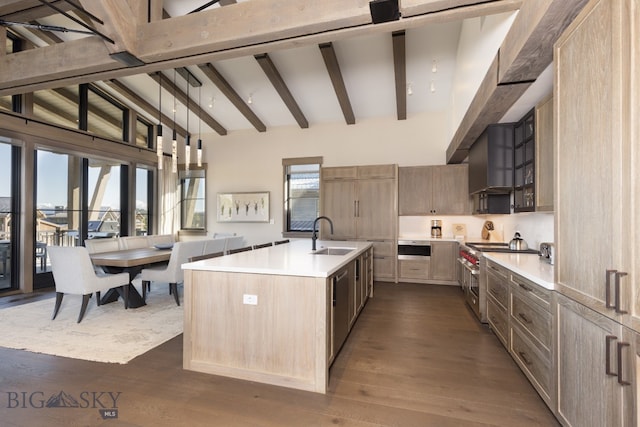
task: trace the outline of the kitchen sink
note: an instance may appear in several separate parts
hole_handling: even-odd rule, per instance
[[[316,255],[345,255],[353,251],[356,248],[334,247],[329,247],[325,248],[319,249],[311,253],[311,254]]]

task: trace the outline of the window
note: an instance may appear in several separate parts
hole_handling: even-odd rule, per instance
[[[153,226],[151,222],[152,206],[152,180],[153,176],[151,171],[140,167],[136,168],[135,218],[135,235],[145,235],[152,234]]]
[[[186,230],[191,230],[206,231],[206,226],[205,173],[203,169],[180,170],[181,219],[181,229]]]
[[[322,157],[314,157],[310,158],[301,158],[283,159],[284,183],[284,207],[283,236],[307,235],[313,231],[313,222],[319,215],[320,179],[320,169],[322,162]]]
[[[153,148],[153,138],[154,132],[153,125],[146,120],[138,116],[136,119],[136,134],[135,145],[140,147]]]

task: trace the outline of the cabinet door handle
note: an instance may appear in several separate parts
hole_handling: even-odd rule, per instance
[[[624,342],[618,342],[617,345],[617,361],[618,373],[617,375],[619,384],[624,386],[627,385],[631,385],[631,382],[623,380],[623,362],[622,351],[624,347],[629,347],[631,344]]]
[[[519,312],[518,315],[525,323],[530,324],[531,322],[531,320],[527,318],[527,316],[523,313]]]
[[[617,337],[612,335],[607,335],[606,338],[606,348],[605,359],[606,367],[605,371],[607,375],[611,376],[615,376],[619,375],[615,372],[611,371],[610,367],[611,365],[611,352],[610,348],[611,346],[611,342],[617,340]]]
[[[610,291],[611,293],[611,282],[610,278],[612,273],[617,273],[617,270],[608,269],[607,271],[606,269],[605,291],[605,300],[606,308],[615,308],[615,306],[611,304]]]
[[[353,214],[354,212],[354,217],[357,217],[357,209],[356,204],[357,206],[357,202],[355,199],[353,203],[354,209]]]
[[[628,312],[620,309],[620,278],[627,275],[627,273],[625,272],[616,272],[615,275],[615,309],[616,313],[621,314],[625,314]]]
[[[359,201],[360,200],[356,201],[357,209],[357,217],[361,216],[359,214]]]
[[[337,281],[335,277],[333,280],[333,291],[332,306],[335,307],[336,305],[336,297]]]

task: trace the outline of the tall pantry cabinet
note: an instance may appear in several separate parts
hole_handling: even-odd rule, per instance
[[[334,228],[332,235],[326,222],[322,221],[321,238],[331,240],[364,240],[373,242],[373,272],[375,280],[395,281],[396,271],[397,207],[398,179],[398,165],[373,165],[371,166],[325,167],[321,171],[321,213],[332,220]]]
[[[594,425],[636,425],[638,421],[637,409],[633,401],[638,392],[636,372],[640,359],[637,354],[637,337],[640,330],[639,266],[640,252],[640,173],[638,164],[640,156],[640,4],[637,0],[591,0],[558,41],[555,48],[555,75],[554,94],[556,158],[555,241],[557,252],[555,269],[558,298],[558,413],[563,424],[575,426]]]

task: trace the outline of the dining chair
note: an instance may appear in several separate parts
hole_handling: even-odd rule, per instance
[[[167,265],[155,266],[142,269],[141,273],[143,296],[143,300],[146,301],[146,295],[151,282],[169,282],[169,292],[173,295],[177,305],[180,306],[177,284],[184,282],[184,274],[181,265],[188,262],[190,258],[202,255],[204,248],[204,240],[178,242],[174,244],[169,261]]]
[[[283,239],[285,240],[276,241],[272,244],[277,245],[285,244],[290,242],[290,240],[288,239]]]
[[[253,250],[262,248],[269,247],[273,246],[273,243],[271,242],[267,243],[260,244],[254,245],[253,246]]]
[[[43,242],[38,241],[36,242],[35,255],[36,259],[39,260],[40,264],[40,268],[41,272],[45,271],[47,256],[47,244]]]
[[[251,246],[248,246],[239,248],[232,249],[227,251],[227,254],[233,254],[247,251],[251,251],[253,249]]]
[[[207,253],[202,255],[190,257],[188,261],[191,262],[214,258],[224,256],[224,252],[216,252],[214,253]]]
[[[125,309],[128,305],[129,273],[123,273],[104,275],[97,275],[93,267],[87,248],[82,246],[76,247],[49,246],[48,252],[56,290],[56,300],[52,320],[56,318],[61,305],[64,294],[82,295],[82,303],[77,323],[80,323],[85,313],[91,295],[95,292],[98,306],[100,305],[100,292],[114,288],[123,287]]]
[[[149,241],[148,236],[123,236],[118,239],[120,243],[120,249],[133,249],[146,248],[152,246]]]
[[[226,246],[226,238],[217,238],[215,239],[208,239],[204,241],[204,247],[203,252],[204,254],[222,252],[224,253]]]
[[[244,237],[242,236],[234,236],[232,237],[227,237],[226,240],[225,253],[229,253],[230,250],[234,250],[245,246],[244,241]]]

